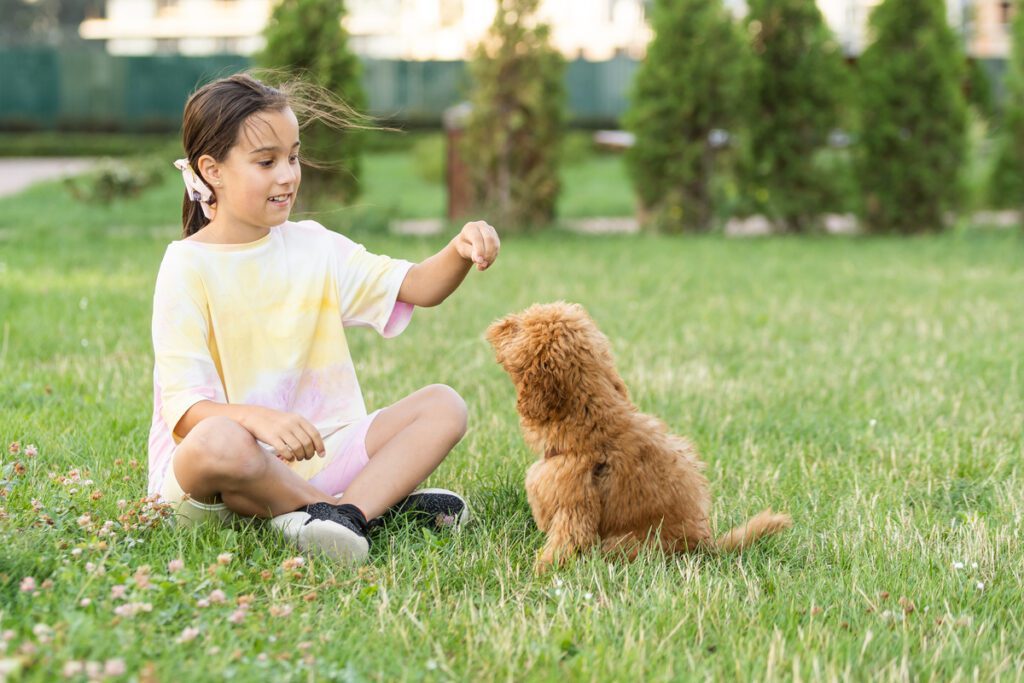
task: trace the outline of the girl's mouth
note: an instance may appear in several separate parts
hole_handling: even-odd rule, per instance
[[[283,194],[272,196],[267,200],[275,206],[281,208],[288,206],[291,201],[292,197],[292,193],[286,193],[288,194]]]

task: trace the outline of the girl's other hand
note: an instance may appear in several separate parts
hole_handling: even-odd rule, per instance
[[[307,420],[299,415],[257,406],[248,406],[249,410],[243,424],[255,438],[273,447],[281,459],[287,461],[306,460],[318,455],[325,455],[325,446],[317,429]]]
[[[459,255],[464,259],[472,262],[481,271],[486,270],[496,259],[501,246],[496,230],[485,221],[474,221],[465,224],[460,232],[453,241],[455,247]]]

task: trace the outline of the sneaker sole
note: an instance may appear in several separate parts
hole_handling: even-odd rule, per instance
[[[369,544],[366,538],[360,536],[350,529],[338,523],[322,520],[315,520],[304,525],[297,539],[299,548],[305,551],[318,551],[335,560],[348,564],[361,564],[367,560],[369,549]]]
[[[306,523],[310,516],[304,512],[294,512],[273,518],[272,523],[288,539],[292,541],[304,552],[318,552],[336,561],[346,564],[361,564],[367,559],[369,548],[368,541],[343,525],[325,520],[314,520]]]

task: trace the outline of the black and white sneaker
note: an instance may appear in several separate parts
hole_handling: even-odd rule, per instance
[[[368,524],[362,512],[355,505],[317,502],[305,506],[294,512],[276,516],[271,520],[271,524],[280,530],[286,538],[292,541],[303,551],[317,551],[346,564],[359,564],[365,561],[369,553]]]
[[[379,519],[385,524],[396,518],[403,517],[415,520],[438,529],[459,529],[471,519],[468,505],[462,497],[451,491],[443,489],[421,489],[414,492],[391,508]]]

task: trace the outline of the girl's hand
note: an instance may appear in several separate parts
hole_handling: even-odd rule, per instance
[[[494,228],[485,221],[475,221],[466,224],[452,242],[458,254],[464,259],[471,262],[481,271],[485,270],[496,260],[500,247],[500,241]]]
[[[257,406],[247,406],[248,410],[243,424],[255,438],[273,447],[277,452],[279,458],[288,461],[309,459],[317,455],[325,455],[325,446],[317,429],[307,420],[299,415]]]

